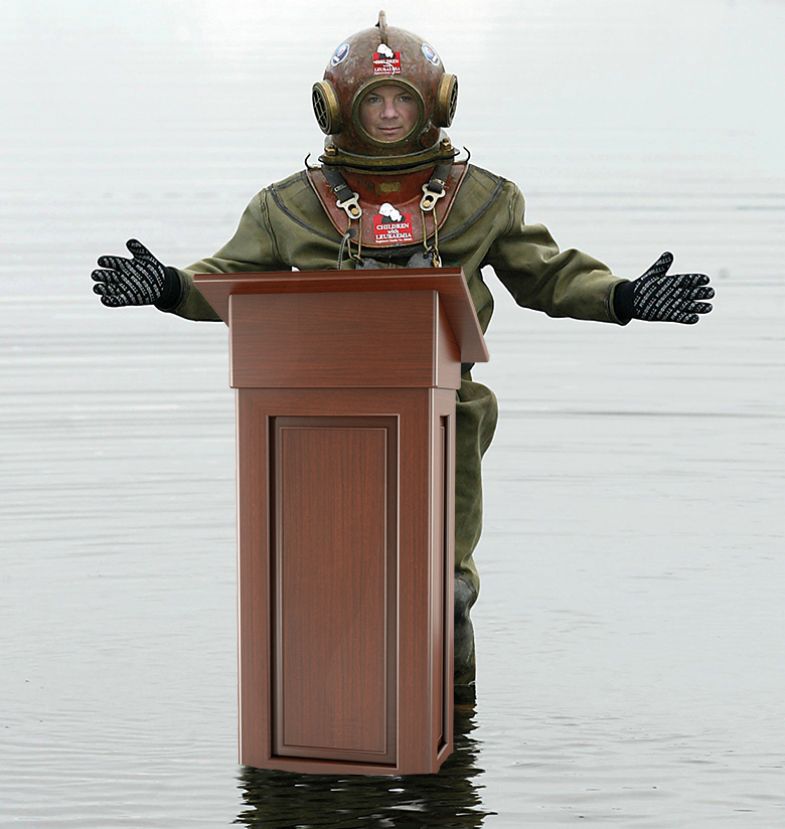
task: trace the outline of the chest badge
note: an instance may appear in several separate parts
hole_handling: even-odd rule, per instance
[[[376,244],[406,244],[414,241],[412,226],[412,213],[400,213],[392,204],[386,202],[381,205],[378,213],[373,216],[374,240]]]

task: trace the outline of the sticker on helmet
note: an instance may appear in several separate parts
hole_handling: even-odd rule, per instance
[[[376,51],[373,55],[373,69],[374,75],[390,75],[399,74],[401,70],[400,52],[395,52],[388,46],[384,43],[380,43]]]
[[[330,65],[334,67],[343,62],[348,55],[350,50],[350,45],[347,41],[337,47],[330,60]]]
[[[375,244],[398,244],[409,243],[414,240],[412,228],[412,213],[400,213],[391,203],[383,203],[380,207],[378,212],[373,218]]]
[[[424,42],[421,45],[421,49],[422,53],[426,60],[432,64],[432,65],[437,66],[440,64],[440,59],[438,55],[434,49],[428,43]]]

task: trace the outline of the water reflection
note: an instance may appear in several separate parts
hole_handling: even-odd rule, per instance
[[[471,734],[477,729],[475,700],[460,702],[456,699],[454,723],[455,750],[436,775],[370,776],[305,775],[243,767],[239,778],[245,807],[235,822],[244,826],[271,829],[309,829],[313,827],[368,827],[410,829],[421,827],[454,827],[458,829],[472,829],[482,826],[486,817],[497,813],[483,809],[476,780],[485,771],[476,765],[480,744]]]

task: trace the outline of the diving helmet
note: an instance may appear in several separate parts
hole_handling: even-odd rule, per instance
[[[451,125],[457,102],[457,77],[445,72],[440,57],[430,44],[411,32],[388,26],[382,10],[375,26],[356,33],[341,43],[330,58],[322,80],[315,83],[312,89],[313,109],[319,126],[327,136],[324,154],[319,158],[322,163],[365,170],[384,169],[406,169],[453,157],[458,154],[441,128]],[[374,137],[364,128],[360,116],[360,104],[375,88],[389,84],[400,86],[416,101],[418,115],[411,129],[396,141],[384,141]]]

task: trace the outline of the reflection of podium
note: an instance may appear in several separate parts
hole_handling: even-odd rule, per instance
[[[231,385],[238,389],[240,762],[247,765],[311,773],[407,774],[436,772],[452,750],[455,389],[460,386],[460,363],[489,359],[466,284],[459,269],[206,274],[195,277],[195,285],[230,327]]]

